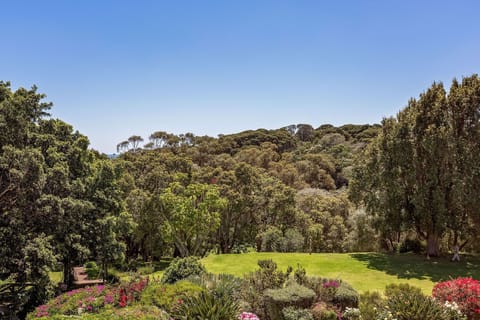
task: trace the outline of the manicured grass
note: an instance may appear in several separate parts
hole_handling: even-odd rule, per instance
[[[407,283],[421,288],[425,294],[430,294],[435,283],[452,278],[470,276],[480,280],[480,258],[471,256],[462,256],[462,261],[458,263],[449,262],[448,257],[428,260],[423,256],[408,254],[392,255],[377,253],[325,254],[287,253],[248,253],[244,254],[212,255],[202,259],[202,262],[209,272],[232,274],[239,277],[258,268],[257,261],[263,259],[273,259],[283,271],[289,266],[296,267],[298,263],[305,268],[308,275],[312,275],[333,278],[340,278],[348,282],[360,292],[371,291],[383,292],[386,285],[392,283]]]

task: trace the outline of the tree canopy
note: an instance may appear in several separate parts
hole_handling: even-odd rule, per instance
[[[448,93],[442,83],[435,83],[417,99],[411,99],[406,107],[394,118],[383,119],[381,133],[366,150],[365,155],[355,172],[355,178],[350,191],[353,199],[358,203],[362,203],[370,213],[376,216],[379,228],[387,233],[411,230],[427,241],[427,255],[439,255],[440,238],[450,232],[454,243],[469,240],[474,234],[474,230],[478,223],[478,209],[480,205],[479,183],[480,175],[480,154],[478,150],[480,139],[479,114],[480,110],[480,79],[476,75],[464,78],[460,82],[454,79]]]

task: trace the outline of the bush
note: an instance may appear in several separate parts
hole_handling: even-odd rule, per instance
[[[219,298],[208,292],[204,291],[199,294],[200,295],[186,297],[180,305],[174,310],[172,312],[173,317],[178,320],[190,320],[194,319],[203,320],[229,320],[236,319],[239,311],[238,306],[233,299],[226,296]]]
[[[141,303],[144,305],[152,305],[164,309],[169,312],[176,308],[178,304],[182,303],[186,297],[199,295],[203,290],[203,288],[188,281],[182,280],[172,284],[151,283],[143,292],[141,298]]]
[[[280,288],[284,283],[288,277],[289,273],[285,273],[277,269],[277,264],[270,259],[268,260],[259,260],[258,263],[260,269],[245,276],[244,280],[241,287],[240,298],[253,311],[263,320],[267,317],[266,312],[266,308],[264,298],[264,293],[266,289],[273,289]]]
[[[465,319],[462,315],[453,310],[447,308],[432,298],[422,295],[416,295],[410,296],[401,294],[389,298],[387,305],[390,311],[395,315],[398,320],[444,320]]]
[[[241,279],[229,274],[213,274],[210,273],[199,276],[190,276],[187,280],[199,285],[208,290],[218,297],[225,295],[233,298],[237,296],[240,290],[242,283]]]
[[[439,302],[430,297],[423,295],[419,289],[408,285],[390,285],[386,293],[387,299],[385,308],[377,315],[377,319],[382,319],[389,316],[390,313],[394,315],[396,319],[401,320],[456,320],[465,319],[462,315],[450,308],[446,307]]]
[[[347,320],[359,320],[363,319],[360,310],[356,308],[350,308],[348,306],[342,315],[342,319]]]
[[[281,251],[286,252],[298,252],[302,251],[304,244],[304,238],[302,234],[296,229],[286,229],[283,243],[283,247]]]
[[[259,244],[259,251],[265,252],[269,252],[282,251],[283,245],[283,240],[284,242],[282,231],[276,227],[270,225],[267,230],[257,235],[257,241]]]
[[[323,302],[319,302],[314,305],[311,310],[312,315],[315,320],[337,320],[338,318],[337,310],[335,310],[332,306],[328,306],[327,304]]]
[[[232,247],[231,252],[232,253],[237,254],[248,253],[250,247],[244,244],[236,244]]]
[[[82,320],[116,320],[120,319],[127,320],[169,320],[170,317],[165,311],[154,306],[148,306],[136,305],[128,307],[119,309],[107,309],[97,314],[86,314],[81,317]],[[62,317],[61,319],[67,319]]]
[[[200,263],[198,258],[194,257],[188,257],[184,258],[180,258],[174,259],[166,269],[162,277],[162,283],[173,283],[179,280],[185,279],[190,276],[198,275],[199,276],[207,272],[206,271],[205,267]]]
[[[333,298],[333,302],[341,307],[342,310],[346,308],[347,307],[353,308],[357,308],[358,306],[359,299],[359,295],[357,291],[349,284],[345,282],[342,281],[336,291]]]
[[[286,320],[313,320],[313,316],[311,312],[307,309],[299,309],[292,307],[287,307],[282,310],[283,319]]]
[[[380,293],[375,291],[376,292],[370,292],[368,291],[360,295],[359,304],[359,309],[361,313],[363,318],[368,320],[371,319],[375,319],[376,314],[378,310],[383,309],[385,302]]]
[[[480,319],[480,285],[479,281],[469,278],[458,278],[453,280],[437,283],[432,290],[432,296],[442,302],[452,302],[456,303],[463,314],[467,315],[469,319]]]
[[[402,284],[390,284],[386,286],[385,291],[385,295],[388,299],[389,297],[402,295],[407,296],[412,296],[423,295],[421,289],[417,287],[409,285],[410,284],[404,283],[400,283]]]
[[[45,305],[40,306],[27,316],[27,320],[42,317],[48,317],[49,319],[55,316],[63,316],[76,315],[80,312],[85,314],[102,312],[106,309],[111,308],[122,308],[130,306],[138,301],[142,292],[148,284],[148,279],[141,279],[115,286],[107,286],[101,285],[73,290],[61,295],[50,301]]]
[[[98,279],[100,275],[101,270],[100,269],[96,263],[97,262],[91,261],[89,262],[87,262],[84,266],[89,279]]]
[[[266,306],[270,318],[275,319],[280,319],[282,310],[287,307],[305,308],[309,308],[312,304],[316,296],[314,291],[306,287],[300,285],[293,281],[292,281],[283,288],[277,289],[270,289],[266,290],[264,294],[265,298]]]

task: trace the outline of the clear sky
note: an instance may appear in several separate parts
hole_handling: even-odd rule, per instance
[[[308,123],[316,127],[322,124],[377,123],[385,116],[395,115],[412,96],[417,96],[434,81],[443,81],[447,86],[453,78],[480,72],[480,1],[353,0],[349,1],[263,0],[122,1],[90,0],[73,1],[65,0],[3,1],[0,8],[0,80],[11,81],[13,88],[35,85],[54,103],[53,115],[71,124],[78,130],[89,137],[93,148],[108,153],[115,152],[116,144],[134,134],[143,136],[145,141],[153,131],[215,135],[259,128],[273,129],[291,124]]]

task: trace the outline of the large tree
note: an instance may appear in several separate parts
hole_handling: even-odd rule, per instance
[[[122,210],[121,198],[115,182],[116,175],[112,167],[96,153],[88,149],[89,140],[63,121],[49,118],[47,112],[52,104],[42,102],[44,95],[37,93],[35,86],[31,90],[21,89],[12,92],[9,84],[0,82],[0,279],[3,285],[0,289],[1,299],[10,298],[14,309],[18,312],[42,302],[52,292],[48,272],[51,266],[58,260],[64,264],[64,275],[68,284],[71,264],[82,262],[95,250],[100,251],[99,243],[114,249],[116,243],[113,220],[107,218],[117,216]],[[3,296],[5,285],[10,293],[10,297]],[[103,226],[104,233],[96,233],[99,225]],[[103,254],[104,261],[114,258]]]
[[[204,256],[213,246],[216,232],[220,224],[220,211],[227,205],[227,200],[220,196],[218,189],[215,185],[211,185],[198,183],[191,183],[185,186],[178,182],[172,182],[164,191],[161,195],[152,198],[152,211],[157,213],[162,218],[162,227],[163,231],[167,236],[174,243],[176,251],[180,256],[184,257],[192,255],[197,256]]]
[[[480,80],[476,75],[465,79],[460,83],[454,80],[448,94],[441,83],[435,83],[417,99],[411,99],[406,108],[399,112],[396,118],[383,119],[381,134],[367,149],[362,160],[355,170],[355,177],[351,190],[351,197],[358,203],[364,203],[368,212],[377,216],[377,226],[385,233],[412,230],[427,241],[427,255],[435,256],[439,254],[440,239],[447,233],[454,233],[454,242],[467,239],[472,233],[473,223],[478,223],[478,210],[480,203],[480,195],[478,186],[480,182],[480,158],[477,150],[480,137],[479,122],[480,100]]]

